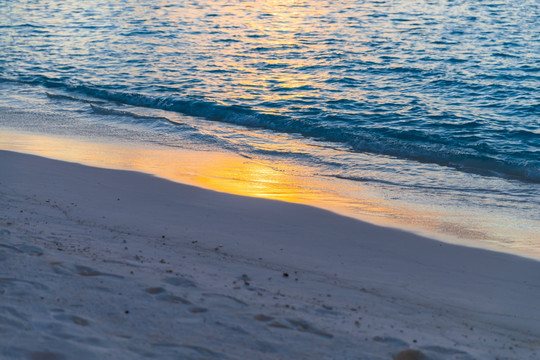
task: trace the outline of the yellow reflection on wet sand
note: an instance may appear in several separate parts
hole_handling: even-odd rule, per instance
[[[0,148],[43,156],[55,159],[114,169],[133,170],[151,174],[177,182],[184,183],[226,193],[308,204],[333,210],[340,213],[358,217],[358,213],[368,216],[380,217],[378,223],[385,222],[385,219],[404,217],[406,212],[386,206],[384,202],[371,198],[366,193],[363,202],[358,202],[360,188],[350,189],[339,189],[329,180],[318,178],[296,166],[292,167],[286,163],[262,163],[231,153],[170,148],[130,143],[113,143],[105,141],[93,142],[64,137],[38,135],[15,131],[0,129]],[[356,194],[354,201],[340,194],[350,195],[353,190]]]
[[[290,202],[304,202],[322,195],[316,191],[306,193],[297,177],[288,175],[286,169],[278,170],[270,166],[231,153],[152,147],[154,146],[143,147],[139,144],[126,143],[94,142],[54,136],[45,136],[0,130],[0,148],[43,156],[60,160],[81,163],[87,165],[117,169],[125,169],[148,173],[177,182],[185,183],[218,191],[247,196],[277,199]]]
[[[485,247],[490,247],[486,233],[480,225],[470,227],[454,220],[446,213],[439,213],[432,209],[420,209],[386,200],[361,184],[349,184],[326,178],[314,176],[312,171],[285,163],[261,163],[233,153],[182,149],[126,142],[114,143],[104,140],[75,139],[66,137],[37,135],[13,130],[0,128],[0,149],[16,151],[66,161],[105,168],[140,171],[174,181],[217,191],[246,196],[257,197],[311,205],[331,210],[338,213],[385,226],[398,227],[429,236],[456,243],[471,245],[471,240],[480,240]],[[529,252],[527,256],[537,256]]]

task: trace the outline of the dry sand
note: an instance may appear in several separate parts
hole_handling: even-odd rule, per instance
[[[133,172],[101,169],[0,150],[0,359],[11,359],[369,359],[540,359],[540,262],[510,255],[451,245],[393,229],[382,228],[311,207],[213,192]]]

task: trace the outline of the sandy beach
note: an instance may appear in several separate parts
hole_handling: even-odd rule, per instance
[[[540,115],[538,103],[540,48],[538,2],[471,1],[254,1],[12,0],[2,2],[0,13],[0,311],[0,360],[278,359],[425,360],[540,360]]]
[[[141,173],[95,168],[0,150],[0,358],[5,359],[397,359],[539,359],[540,355],[540,263],[516,256],[447,244],[394,229],[379,227],[303,205],[229,195],[180,184]]]

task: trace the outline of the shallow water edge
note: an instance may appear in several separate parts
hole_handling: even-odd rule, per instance
[[[455,213],[458,209],[444,212],[437,208],[435,203],[430,207],[416,206],[385,198],[368,185],[360,182],[312,176],[308,168],[304,173],[297,168],[288,169],[286,163],[265,163],[223,150],[200,150],[173,148],[147,143],[138,143],[100,138],[93,138],[35,133],[0,126],[0,148],[98,167],[138,171],[174,181],[217,191],[239,195],[272,199],[315,206],[379,225],[404,229],[422,235],[451,243],[500,251],[540,260],[540,251],[534,251],[534,233],[527,228],[522,229],[522,238],[518,237],[516,230],[506,226],[506,231],[513,232],[514,237],[492,236],[498,229],[478,221],[484,214]],[[503,222],[500,228],[505,229]]]

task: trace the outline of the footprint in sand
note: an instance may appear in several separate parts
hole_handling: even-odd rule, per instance
[[[0,295],[11,296],[29,296],[36,297],[36,290],[46,290],[49,288],[44,285],[37,282],[30,281],[14,278],[0,278]]]
[[[246,307],[248,304],[232,296],[222,294],[212,293],[204,293],[202,294],[205,304],[210,307],[224,309],[240,309]]]
[[[393,356],[393,360],[426,360],[428,359],[421,351],[413,349],[408,349],[406,350],[400,351],[399,353]]]
[[[203,313],[208,311],[208,309],[207,308],[199,307],[193,307],[189,309],[189,312],[197,314],[198,313]]]
[[[285,321],[278,321],[271,317],[264,315],[255,315],[255,320],[268,323],[266,325],[273,328],[282,329],[293,330],[301,332],[316,335],[325,338],[330,339],[334,337],[333,335],[318,328],[306,321],[301,319],[285,319]]]
[[[0,330],[4,329],[11,333],[15,333],[26,328],[30,326],[30,322],[28,318],[14,308],[7,306],[0,306]]]
[[[151,295],[156,295],[155,297],[157,300],[166,302],[174,304],[179,304],[190,305],[191,303],[190,301],[184,298],[177,296],[176,295],[167,293],[166,289],[165,289],[161,287],[149,287],[151,288],[147,288],[143,291]]]
[[[54,319],[58,320],[63,322],[72,323],[79,326],[85,327],[90,325],[90,321],[81,317],[75,315],[67,314],[59,314],[54,316]]]
[[[80,276],[89,277],[94,277],[103,276],[116,278],[122,279],[125,277],[118,275],[109,273],[105,273],[95,269],[85,266],[76,264],[70,265],[65,265],[60,262],[54,262],[50,264],[55,272],[62,275],[71,275],[75,274]]]
[[[474,357],[467,353],[463,351],[457,349],[441,347],[442,346],[425,346],[420,348],[426,354],[429,359],[432,354],[435,356],[442,356],[442,358],[447,358],[451,357],[453,358],[457,358],[461,360],[474,360]]]
[[[145,289],[145,293],[146,292],[153,295],[155,294],[159,294],[165,292],[165,289],[161,287],[153,287]]]
[[[67,358],[65,355],[58,353],[47,351],[33,351],[35,352],[30,352],[27,354],[29,359],[34,360],[66,360]]]
[[[167,277],[162,281],[170,285],[176,286],[178,287],[193,288],[197,288],[196,284],[192,281],[188,279],[177,277]]]
[[[262,314],[259,314],[254,316],[254,319],[261,322],[267,322],[274,319],[273,317]]]
[[[187,344],[156,343],[152,345],[153,348],[158,349],[162,352],[164,351],[177,358],[182,359],[223,359],[228,357],[215,350],[205,347],[197,345]]]
[[[75,273],[81,276],[106,276],[119,278],[123,278],[124,277],[118,275],[100,272],[100,271],[93,269],[89,267],[78,265],[74,265]]]

